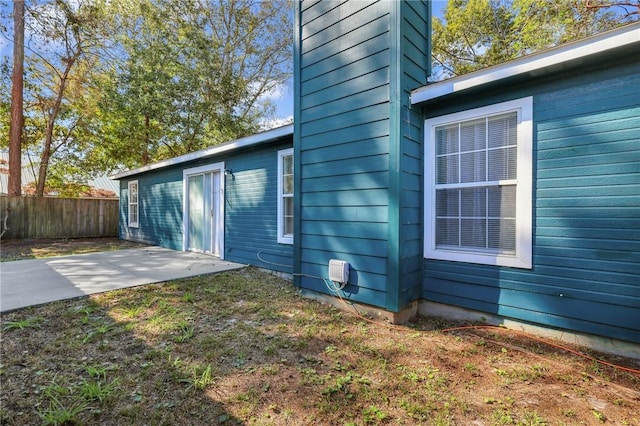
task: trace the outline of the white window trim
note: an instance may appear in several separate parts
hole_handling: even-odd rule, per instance
[[[533,97],[519,99],[425,120],[425,222],[424,254],[425,258],[531,269],[532,265],[532,182],[533,158],[532,154],[533,138]],[[517,136],[517,177],[516,200],[516,230],[515,255],[499,254],[447,249],[436,249],[435,240],[436,221],[435,208],[436,197],[435,188],[436,177],[435,162],[435,127],[512,111],[518,113]]]
[[[140,206],[140,194],[138,180],[133,180],[128,182],[128,198],[127,202],[128,206],[128,227],[133,228],[139,228]],[[136,221],[131,221],[131,210],[132,204],[134,204],[137,206],[137,210]],[[136,202],[134,203],[131,202],[131,189],[132,185],[136,185],[136,193],[137,195]]]
[[[284,200],[282,176],[283,176],[283,158],[290,155],[293,156],[293,148],[283,149],[278,151],[277,190],[277,194],[278,198],[277,203],[277,239],[278,243],[287,244],[293,244],[293,234],[284,234]]]

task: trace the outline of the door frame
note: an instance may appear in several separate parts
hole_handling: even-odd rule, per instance
[[[220,190],[218,208],[218,219],[213,225],[215,228],[215,232],[219,237],[220,246],[219,247],[219,259],[224,260],[224,243],[225,229],[224,225],[225,209],[225,186],[224,171],[225,169],[224,162],[215,163],[183,170],[183,239],[182,250],[187,252],[188,246],[189,204],[188,183],[189,176],[211,173],[217,173],[216,177]]]

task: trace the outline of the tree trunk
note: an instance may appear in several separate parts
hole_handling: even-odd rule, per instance
[[[149,153],[150,131],[150,119],[148,115],[145,115],[145,140],[144,149],[142,155],[142,164],[143,166],[148,164],[149,162]]]
[[[67,59],[65,69],[63,73],[60,77],[60,83],[56,97],[55,103],[51,109],[47,123],[45,133],[45,141],[43,150],[40,161],[39,173],[36,188],[36,197],[40,197],[44,196],[44,192],[49,163],[51,155],[51,147],[53,140],[53,134],[55,127],[55,122],[59,113],[61,106],[70,72],[76,60],[81,53],[78,49],[72,57]]]
[[[13,61],[11,99],[11,114],[9,144],[9,164],[8,195],[20,196],[22,184],[21,180],[22,168],[21,160],[22,154],[21,149],[23,122],[24,124],[23,107],[23,79],[24,57],[24,15],[25,5],[24,0],[14,0],[14,5],[13,9],[14,17],[14,38]]]

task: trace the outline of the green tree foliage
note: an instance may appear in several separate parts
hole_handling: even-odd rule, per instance
[[[86,177],[87,170],[74,161],[81,156],[87,142],[83,134],[91,111],[86,108],[93,73],[100,61],[99,55],[106,39],[104,2],[100,0],[92,1],[49,0],[28,2],[25,17],[25,31],[27,35],[25,45],[23,150],[38,166],[35,195],[44,196],[46,186],[51,188],[55,182],[55,175],[65,175],[68,182]],[[59,186],[65,186],[64,180]]]
[[[189,152],[255,132],[274,110],[267,96],[287,81],[291,74],[292,14],[288,0],[64,0],[28,0],[25,20],[26,34],[24,95],[25,103],[24,151],[40,166],[36,194],[42,196],[45,187],[60,192],[93,176]],[[6,110],[10,69],[5,58],[2,68],[0,110]],[[0,23],[3,38],[11,40],[11,16],[6,12]],[[8,114],[0,117],[0,134],[6,134]],[[6,139],[2,138],[0,145],[6,147]]]
[[[435,67],[439,72],[436,78],[445,78],[463,74],[497,64],[534,52],[599,33],[640,18],[640,0],[635,0],[637,6],[632,2],[596,2],[569,0],[449,0],[445,9],[443,19],[433,18],[433,58]]]
[[[272,113],[272,107],[264,96],[288,80],[291,70],[291,23],[288,3],[283,0],[270,1],[164,0],[139,0],[135,6],[134,19],[122,21],[123,30],[120,41],[124,59],[111,70],[109,78],[102,81],[103,93],[99,108],[108,127],[103,128],[110,157],[130,167],[190,152],[258,131],[261,121]]]

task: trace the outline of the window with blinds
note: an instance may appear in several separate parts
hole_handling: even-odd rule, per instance
[[[530,249],[521,246],[525,240],[530,244],[530,206],[528,215],[524,209],[531,204],[531,163],[531,132],[524,129],[530,127],[530,97],[528,105],[502,104],[504,111],[495,106],[426,121],[427,143],[427,165],[430,169],[425,171],[427,191],[431,198],[426,204],[429,235],[425,236],[425,255],[439,254],[435,258],[462,260],[466,252],[472,255],[470,262],[504,264],[500,259],[518,258],[524,252],[529,252],[529,265],[530,261]],[[520,165],[524,161],[529,161],[528,165]]]
[[[436,157],[436,247],[455,247],[514,253],[515,249],[515,200],[517,177],[517,140],[516,136],[517,112],[505,114],[436,127],[435,131]]]

